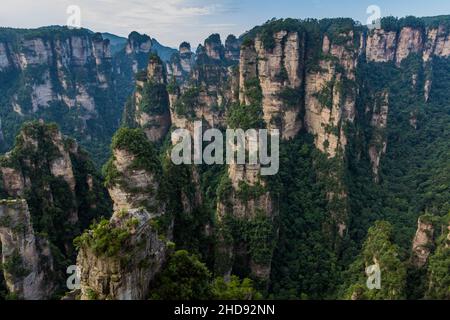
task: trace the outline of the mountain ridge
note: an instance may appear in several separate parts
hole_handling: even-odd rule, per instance
[[[289,299],[448,299],[449,267],[450,164],[448,158],[450,147],[450,29],[445,18],[386,18],[381,21],[383,29],[371,30],[350,19],[290,19],[272,20],[238,38],[230,35],[224,43],[218,34],[211,34],[194,53],[185,41],[168,62],[153,53],[151,37],[132,32],[112,68],[122,101],[127,97],[121,127],[112,139],[111,156],[104,169],[104,181],[113,202],[112,217],[93,224],[75,241],[79,250],[77,263],[81,270],[81,290],[72,294],[83,299],[142,299],[153,297],[208,298],[226,293],[226,283],[248,284],[266,298]],[[172,129],[194,130],[196,121],[201,121],[204,128],[226,129],[241,128],[266,128],[280,130],[280,172],[272,177],[259,176],[260,165],[236,164],[205,166],[189,165],[175,166],[168,157],[175,142],[170,135]],[[382,290],[372,291],[366,285],[368,266],[381,270]],[[15,193],[17,179],[12,179],[15,167],[6,161],[2,183]],[[48,160],[57,164],[56,174],[69,172],[61,161]],[[194,270],[193,275],[183,273],[186,268]],[[21,139],[33,146],[32,139]]]

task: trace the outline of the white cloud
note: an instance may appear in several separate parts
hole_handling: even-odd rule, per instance
[[[218,17],[226,20],[226,16],[236,11],[236,0],[105,0],[2,0],[0,11],[0,22],[1,26],[22,27],[36,27],[57,24],[65,24],[67,20],[66,10],[69,5],[78,5],[81,9],[81,26],[97,31],[114,33],[125,36],[132,31],[146,33],[162,42],[174,46],[185,40],[193,42],[200,42],[212,32],[227,32],[234,28],[233,24],[223,23]]]

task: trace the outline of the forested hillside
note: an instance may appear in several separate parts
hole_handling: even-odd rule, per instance
[[[381,28],[372,30],[350,19],[271,20],[238,37],[230,35],[224,43],[218,34],[210,35],[194,53],[185,41],[169,60],[154,53],[151,38],[133,32],[113,63],[117,100],[124,104],[121,126],[112,137],[110,155],[100,175],[74,142],[55,143],[63,139],[54,126],[35,122],[24,126],[14,148],[1,162],[4,198],[14,198],[0,205],[0,216],[10,217],[19,212],[37,240],[46,233],[56,269],[63,266],[58,257],[74,262],[76,253],[82,286],[67,296],[79,299],[376,299],[450,299],[450,18],[443,16],[432,18],[383,18]],[[202,122],[203,129],[278,129],[280,133],[280,171],[272,176],[260,175],[261,164],[174,165],[169,156],[177,141],[170,134],[176,129],[186,129],[193,134],[196,120]],[[58,292],[58,280],[44,281],[30,293],[10,285],[26,277],[27,256],[20,250],[2,265],[6,286],[0,282],[0,292],[9,291],[8,298],[47,298]],[[381,288],[368,289],[366,268],[372,266],[380,271]],[[47,275],[48,259],[39,260],[32,272]],[[35,249],[37,255],[44,256],[42,242]],[[13,225],[0,225],[0,230],[17,230]],[[48,168],[43,172],[29,169],[31,163],[36,168]],[[73,193],[71,200],[59,198]],[[1,237],[3,249],[7,238]],[[27,105],[33,110],[33,100]]]

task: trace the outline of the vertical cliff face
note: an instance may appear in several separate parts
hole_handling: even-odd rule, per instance
[[[302,127],[315,136],[317,148],[322,151],[328,153],[330,158],[335,157],[336,153],[345,149],[347,139],[342,129],[346,121],[353,121],[355,116],[356,87],[354,83],[359,50],[359,44],[360,34],[352,29],[332,37],[325,32],[320,38],[321,42],[320,46],[313,47],[305,42],[309,35],[301,28],[295,31],[281,30],[263,38],[260,34],[244,43],[241,53],[240,66],[240,103],[249,103],[247,88],[252,79],[258,79],[262,90],[262,104],[265,121],[269,127],[280,129],[283,138],[289,140],[296,136]]]
[[[155,158],[157,156],[150,153],[155,152],[152,147],[145,152],[153,158],[147,160],[149,163],[141,166],[140,155],[132,149],[131,150],[125,146],[119,146],[113,149],[113,156],[108,165],[108,189],[114,204],[114,210],[117,211],[143,207],[147,207],[150,210],[162,210],[159,205],[155,205],[158,203],[157,198],[159,190],[159,183],[157,175],[153,171],[152,166],[156,166],[157,162]],[[124,134],[125,130],[120,130],[116,136],[120,134]],[[145,140],[140,142],[150,145]],[[158,169],[155,167],[154,170]]]
[[[175,77],[176,82],[171,83],[169,92],[171,109],[172,124],[178,128],[186,128],[193,131],[193,121],[204,119],[208,127],[225,127],[225,119],[226,111],[233,101],[232,82],[233,66],[237,64],[235,60],[225,57],[225,48],[220,39],[220,35],[213,35],[205,40],[204,46],[199,46],[194,59],[192,59],[192,55],[187,51],[187,45],[183,46],[183,53],[180,54],[182,72],[181,77]],[[186,66],[183,68],[183,59]]]
[[[134,75],[140,71],[147,68],[148,61],[150,54],[157,54],[164,62],[168,62],[176,50],[162,45],[156,40],[145,34],[141,34],[133,30],[129,35],[124,49],[118,51],[114,58],[115,73],[120,84],[118,88],[119,99],[124,100],[133,90],[133,85]]]
[[[213,34],[205,40],[204,46],[206,54],[208,57],[214,60],[223,60],[225,56],[225,49],[218,34]]]
[[[113,156],[107,165],[106,174],[108,189],[113,200],[115,213],[111,219],[102,221],[83,234],[76,242],[80,250],[78,256],[77,263],[81,271],[81,299],[117,299],[121,300],[144,299],[149,297],[148,289],[151,282],[164,263],[168,248],[168,242],[171,238],[172,223],[170,217],[166,217],[166,204],[163,191],[161,176],[161,165],[155,150],[141,129],[120,129],[113,139]]]
[[[396,64],[399,66],[403,60],[409,56],[410,54],[422,52],[423,48],[424,39],[423,38],[423,30],[414,29],[410,27],[402,28],[398,37],[398,41],[396,57]]]
[[[71,110],[64,119],[81,119],[77,134],[95,139],[89,129],[100,114],[99,106],[107,107],[113,83],[119,100],[135,90],[126,105],[124,126],[137,129],[120,129],[113,141],[112,156],[105,169],[106,184],[114,205],[113,217],[94,225],[75,241],[79,249],[77,262],[82,274],[81,299],[148,299],[151,282],[163,267],[173,241],[180,247],[200,252],[210,268],[214,264],[216,275],[251,277],[263,288],[276,287],[295,296],[305,293],[320,298],[335,293],[330,283],[318,289],[307,273],[313,268],[334,276],[346,248],[354,245],[346,241],[360,241],[375,215],[386,216],[388,220],[416,218],[416,210],[446,208],[445,183],[435,183],[436,179],[423,181],[432,165],[411,159],[403,160],[410,147],[434,136],[446,141],[444,125],[423,129],[427,118],[446,117],[447,86],[443,85],[450,49],[449,31],[443,26],[404,22],[370,31],[348,19],[325,20],[321,21],[272,21],[239,38],[230,35],[223,45],[218,35],[212,35],[193,53],[189,44],[183,43],[169,61],[153,55],[155,43],[150,37],[132,33],[125,48],[116,57],[112,75],[109,45],[100,36],[80,32],[61,37],[22,35],[14,38],[0,37],[0,76],[7,75],[0,83],[0,94],[11,90],[15,94],[9,101],[14,119],[43,118],[57,104]],[[24,298],[47,297],[55,291],[44,274],[60,274],[65,267],[56,262],[51,266],[51,256],[75,260],[72,239],[96,217],[107,215],[110,210],[98,177],[81,149],[51,126],[35,123],[20,133],[17,147],[0,160],[1,197],[23,198],[27,201],[0,202],[0,236],[7,265],[15,265],[18,272],[4,271],[10,292]],[[203,128],[280,129],[283,161],[300,160],[284,169],[273,179],[260,176],[261,165],[231,164],[223,168],[200,166],[174,166],[169,159],[161,165],[158,154],[171,150],[164,142],[172,128],[185,128],[192,132],[196,121],[202,121]],[[405,271],[397,247],[392,245],[392,230],[388,224],[378,223],[370,231],[362,253],[351,268],[356,285],[348,287],[348,298],[388,298],[404,298]],[[446,262],[449,247],[448,231],[433,251],[436,227],[421,218],[413,243],[411,262],[421,272],[429,267],[429,297],[445,296]],[[419,199],[386,182],[389,169],[398,181],[411,170],[401,167],[410,163],[420,170],[417,187],[427,191],[430,185],[442,185],[434,198]],[[364,267],[375,264],[387,274],[384,291],[368,292],[364,286]],[[0,140],[8,140],[12,119],[1,113]],[[278,192],[281,188],[287,204],[280,204]],[[295,245],[295,251],[277,255],[277,250],[289,250]],[[49,233],[49,240],[39,239],[38,234]],[[31,82],[18,90],[22,78]],[[404,162],[396,168],[392,163],[399,159]],[[16,232],[23,224],[26,234]],[[216,243],[202,241],[215,237]],[[103,132],[103,124],[94,127]],[[289,263],[279,258],[289,256]]]
[[[150,37],[146,35],[141,35],[136,32],[132,32],[129,36],[127,45],[125,50],[126,54],[132,56],[132,64],[134,73],[136,73],[144,67],[140,58],[143,56],[144,57],[149,55],[151,51],[152,47],[152,42]]]
[[[366,42],[366,56],[368,61],[380,62],[384,62],[393,61],[395,57],[397,42],[397,36],[396,32],[392,31],[385,32],[387,31],[380,29],[376,29],[373,33],[368,35]]]
[[[448,33],[446,29],[443,25],[436,26],[409,26],[398,27],[393,30],[387,31],[383,29],[378,29],[368,33],[366,43],[365,52],[368,61],[379,62],[387,62],[394,61],[399,67],[403,60],[411,54],[415,53],[421,55],[424,61],[427,62],[434,57],[448,57],[450,54],[450,43],[448,37]]]
[[[240,57],[240,48],[241,44],[239,39],[238,39],[233,35],[229,35],[226,40],[225,43],[225,58],[229,60],[239,61]]]
[[[373,67],[377,64],[391,67],[394,74],[417,56],[424,61],[425,78],[419,73],[410,74],[410,86],[420,93],[423,89],[425,102],[429,99],[432,82],[428,65],[433,59],[446,57],[447,31],[441,26],[422,25],[409,21],[398,22],[394,27],[383,22],[384,29],[369,31],[346,19],[314,23],[289,20],[275,21],[250,31],[244,38],[241,49],[238,78],[239,101],[241,105],[259,104],[262,109],[262,117],[267,128],[278,128],[284,140],[293,139],[303,130],[314,136],[314,145],[328,160],[329,165],[319,169],[318,179],[324,182],[330,220],[331,233],[336,235],[334,246],[342,240],[348,231],[350,213],[349,191],[345,180],[347,161],[346,157],[348,144],[356,139],[351,130],[359,126],[361,119],[367,119],[367,124],[371,129],[363,150],[370,161],[375,182],[380,183],[380,168],[389,144],[387,132],[391,113],[391,95],[389,83],[377,83],[378,79],[363,76],[367,66]],[[417,118],[418,110],[412,110],[408,122],[417,129],[420,125]],[[230,168],[230,176],[239,176],[238,172],[245,172],[247,168]],[[357,110],[358,105],[364,104],[363,108]],[[367,78],[367,82],[362,81],[361,77]]]
[[[126,47],[117,53],[114,58],[114,71],[116,78],[117,92],[119,103],[123,105],[128,97],[133,93],[135,86],[136,74],[141,71],[146,69],[148,65],[148,60],[152,50],[152,41],[149,36],[140,34],[136,32],[132,32],[128,37]]]
[[[281,130],[283,139],[291,139],[298,133],[301,127],[299,116],[301,105],[300,92],[303,81],[303,66],[299,63],[303,60],[304,48],[304,39],[302,35],[296,32],[279,31],[273,35],[273,39],[274,43],[272,47],[266,47],[260,36],[245,44],[241,53],[240,68],[240,100],[242,104],[251,103],[249,95],[251,95],[253,82],[257,81],[261,87],[262,99],[263,117],[269,128],[277,128]]]
[[[5,97],[3,110],[0,115],[6,133],[3,149],[10,147],[14,136],[22,122],[39,118],[57,122],[65,133],[75,132],[81,143],[89,148],[93,146],[91,141],[107,141],[112,135],[119,120],[117,113],[120,107],[115,99],[113,77],[112,58],[108,40],[104,40],[100,34],[94,34],[84,30],[70,30],[65,28],[49,27],[31,31],[23,30],[4,29],[0,33],[0,70],[9,80],[0,84],[0,90]]]
[[[33,274],[23,280],[29,289],[19,288],[20,284],[10,286],[10,292],[26,299],[47,298],[59,291],[64,284],[63,278],[67,267],[64,263],[74,259],[73,238],[89,225],[92,219],[109,212],[109,203],[99,177],[87,156],[74,141],[63,136],[55,125],[47,125],[36,122],[26,124],[17,138],[15,148],[0,159],[1,193],[3,198],[20,198],[25,200],[14,202],[16,211],[8,207],[9,202],[4,202],[5,221],[11,218],[15,225],[9,227],[18,234],[10,233],[4,230],[2,245],[7,245],[8,241],[17,247],[4,248],[3,253],[11,255],[14,260],[31,266],[24,267],[16,266],[20,270],[32,270]],[[51,256],[61,257],[53,267]],[[48,264],[47,270],[41,270],[40,264]],[[37,238],[38,234],[47,234],[46,238]],[[52,278],[59,283],[52,284],[48,281]],[[17,212],[17,218],[12,215]]]
[[[60,194],[58,192],[63,189],[68,192],[64,195],[66,200],[64,204],[66,209],[64,213],[71,224],[76,224],[80,222],[80,215],[85,214],[89,216],[88,212],[80,213],[78,206],[86,200],[78,199],[82,193],[81,189],[85,188],[92,192],[101,192],[100,183],[92,170],[80,172],[80,165],[85,165],[88,161],[86,157],[75,142],[63,136],[55,125],[47,125],[35,122],[26,124],[19,135],[14,149],[3,157],[0,169],[2,176],[2,192],[11,197],[29,197],[33,198],[39,194],[49,194],[44,203],[33,203],[31,210],[33,214],[44,214],[44,206],[58,206]],[[95,201],[88,205],[94,209]],[[97,203],[101,205],[105,203]]]
[[[136,88],[134,95],[127,103],[125,107],[125,123],[131,127],[138,126],[142,128],[150,141],[159,142],[165,137],[171,125],[171,121],[169,105],[169,95],[167,91],[167,79],[165,66],[158,56],[152,55],[150,58],[147,70],[142,72],[137,75]]]
[[[421,21],[399,22],[388,25],[384,23],[386,29],[368,31],[362,44],[361,52],[365,52],[366,64],[379,63],[387,70],[392,63],[398,68],[390,70],[399,70],[411,78],[410,85],[411,95],[423,92],[423,96],[418,96],[416,101],[410,103],[411,105],[428,103],[430,99],[430,92],[433,86],[433,60],[449,57],[448,46],[448,31],[444,24],[436,24],[428,25]],[[373,128],[369,143],[368,150],[375,182],[380,183],[380,168],[382,161],[382,157],[386,154],[389,144],[387,133],[391,114],[391,99],[404,99],[396,96],[391,98],[392,83],[374,84],[378,81],[374,79],[365,90],[371,91],[370,86],[378,87],[377,92],[371,92],[372,98],[365,111],[370,119],[369,125]],[[420,108],[410,111],[409,123],[416,131],[420,126],[418,116]],[[416,57],[424,63],[421,68],[414,67],[414,63],[418,66],[419,61],[413,62]],[[400,79],[398,73],[393,79]]]
[[[277,236],[275,224],[276,209],[265,179],[260,176],[261,166],[257,164],[250,164],[247,159],[245,164],[228,164],[228,169],[222,178],[218,191],[218,198],[217,211],[219,243],[217,249],[215,265],[216,272],[228,276],[233,273],[239,273],[244,276],[249,275],[267,286],[270,276],[272,255]],[[278,36],[278,52],[266,51],[260,39],[245,42],[241,48],[239,70],[233,76],[232,94],[237,101],[232,105],[228,113],[227,126],[233,129],[257,129],[267,127],[271,128],[273,123],[272,118],[280,115],[284,110],[277,110],[277,99],[276,94],[280,91],[281,85],[278,75],[282,72],[280,66],[284,45]],[[247,148],[252,143],[256,143],[255,137],[247,136],[245,140]]]
[[[0,203],[0,241],[2,248],[1,252],[3,268],[3,273],[9,294],[16,299],[35,300],[49,299],[52,295],[56,285],[52,280],[54,271],[53,264],[53,258],[49,246],[49,242],[36,236],[31,221],[30,213],[27,204],[25,200],[2,200]]]
[[[434,227],[432,221],[427,221],[425,217],[421,217],[418,221],[418,227],[413,241],[412,248],[412,264],[416,267],[421,268],[426,264],[431,253],[431,248],[434,242]]]
[[[352,212],[354,190],[347,180],[350,162],[366,161],[376,184],[382,183],[381,168],[384,156],[388,156],[389,140],[393,135],[388,135],[390,123],[399,121],[391,114],[404,112],[390,100],[407,98],[407,94],[399,94],[403,87],[422,95],[425,101],[419,101],[420,106],[430,100],[433,86],[430,65],[436,59],[449,57],[446,50],[448,33],[442,26],[422,26],[404,22],[393,27],[370,31],[348,19],[319,21],[276,21],[251,31],[243,36],[238,67],[226,70],[227,63],[235,61],[234,38],[230,37],[223,46],[217,36],[212,36],[198,49],[189,78],[179,59],[170,72],[178,85],[170,88],[172,126],[193,131],[193,121],[204,118],[207,126],[239,128],[244,113],[251,116],[250,128],[266,127],[280,130],[284,142],[311,135],[316,152],[314,158],[315,178],[321,185],[327,216],[320,230],[330,236],[330,248],[339,254],[346,237],[352,235],[351,220],[358,212]],[[217,273],[229,275],[235,272],[265,281],[270,277],[274,244],[277,240],[275,195],[270,194],[267,181],[259,176],[259,165],[229,165],[218,188],[217,223],[216,233],[219,240],[215,264]],[[420,131],[420,111],[418,106],[404,111],[408,115],[407,124]],[[388,83],[378,75],[371,77],[364,73],[379,67],[387,71],[385,79],[396,79],[395,83]],[[216,110],[218,101],[226,101],[224,113]],[[249,235],[246,228],[257,228],[261,233]],[[400,298],[401,293],[393,291],[387,293]],[[379,259],[372,256],[367,261],[378,263]],[[418,243],[417,250],[418,260],[422,259]]]
[[[219,241],[216,256],[216,273],[229,276],[233,273],[245,271],[244,275],[249,275],[257,280],[267,284],[270,277],[272,256],[275,242],[277,238],[275,224],[276,209],[266,183],[260,176],[261,167],[257,165],[242,165],[234,164],[229,166],[227,174],[223,176],[218,192],[219,201],[217,206],[218,234]]]
[[[173,54],[171,58],[169,63],[167,63],[167,71],[169,80],[175,80],[176,82],[181,84],[188,80],[190,74],[191,74],[195,60],[195,55],[191,50],[191,46],[188,42],[184,42],[180,44],[178,52]]]
[[[180,45],[179,49],[180,59],[181,66],[184,72],[188,74],[192,71],[192,67],[194,55],[192,51],[191,52],[191,47],[189,43],[184,42]]]
[[[333,158],[339,153],[341,154],[345,149],[347,142],[347,138],[344,131],[345,123],[354,121],[355,115],[355,101],[356,97],[355,74],[359,50],[355,45],[356,40],[360,38],[353,30],[341,34],[335,35],[332,39],[326,33],[323,38],[322,51],[324,58],[319,60],[319,66],[318,71],[309,71],[306,76],[305,93],[305,117],[304,121],[308,131],[315,136],[316,146],[318,149],[328,154],[328,157]]]
[[[344,237],[347,230],[348,209],[347,198],[347,189],[342,177],[345,173],[344,157],[348,140],[346,127],[355,121],[357,92],[356,73],[358,61],[361,50],[360,45],[364,44],[360,30],[351,22],[345,20],[323,27],[299,23],[295,26],[287,22],[285,28],[280,26],[257,29],[249,34],[250,38],[244,42],[241,52],[240,69],[240,102],[246,104],[253,103],[252,79],[259,83],[261,90],[261,104],[263,112],[263,119],[268,128],[280,129],[281,137],[285,140],[293,139],[303,130],[311,134],[314,138],[315,147],[322,152],[335,169],[324,169],[318,174],[320,179],[324,181],[326,188],[326,198],[329,203],[331,233],[337,235],[335,239]],[[337,27],[341,22],[342,26]]]
[[[132,32],[128,37],[128,42],[125,51],[128,54],[149,54],[152,48],[152,41],[149,36],[145,35],[146,34],[142,35],[136,32]],[[137,68],[136,71],[137,73]]]
[[[375,182],[379,183],[379,171],[381,160],[382,155],[386,153],[387,147],[387,141],[385,135],[385,131],[387,127],[388,123],[389,101],[389,96],[387,92],[382,92],[378,98],[375,98],[373,104],[374,104],[372,109],[367,109],[366,112],[371,112],[372,116],[370,124],[373,128],[373,132],[369,147],[369,155],[372,166],[373,173]]]

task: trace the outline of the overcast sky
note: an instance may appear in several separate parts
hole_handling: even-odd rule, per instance
[[[288,17],[297,18],[350,17],[365,23],[370,15],[365,12],[370,4],[380,6],[382,16],[392,15],[397,16],[415,15],[424,16],[450,14],[450,1],[445,0],[288,0],[126,0],[0,0],[0,26],[31,28],[48,25],[65,25],[68,19],[67,8],[71,5],[77,5],[81,10],[81,21],[82,27],[101,32],[109,32],[126,37],[132,30],[145,33],[157,39],[164,44],[176,47],[183,41],[189,41],[194,47],[212,33],[218,32],[224,37],[231,33],[239,35],[256,25],[260,25],[273,17],[281,18]]]

